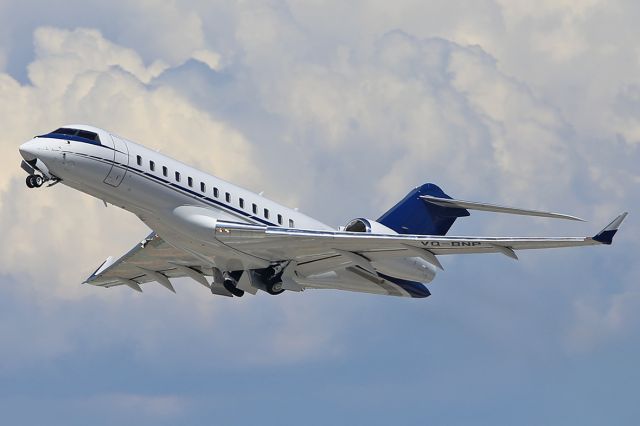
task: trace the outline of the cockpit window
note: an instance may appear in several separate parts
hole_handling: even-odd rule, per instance
[[[78,131],[79,130],[67,128],[60,128],[50,133],[56,134],[71,135],[76,135]]]
[[[100,139],[98,134],[94,132],[70,128],[60,128],[48,134],[41,136],[43,137],[63,139],[74,140],[74,141],[85,142],[100,145]]]
[[[83,138],[99,142],[99,138],[97,134],[93,132],[81,130],[78,131],[78,136]]]

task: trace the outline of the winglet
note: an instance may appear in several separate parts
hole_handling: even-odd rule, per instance
[[[612,222],[596,235],[592,239],[602,244],[611,245],[614,236],[618,230],[620,226],[625,219],[628,214],[626,211],[615,218]]]

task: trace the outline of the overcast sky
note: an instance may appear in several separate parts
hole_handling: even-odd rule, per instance
[[[628,0],[308,1],[48,1],[1,0],[0,13],[0,236],[0,411],[6,424],[272,424],[576,424],[638,424],[640,413],[640,274],[637,213],[640,199],[640,3]],[[214,297],[196,283],[177,281],[177,296],[150,284],[141,295],[122,287],[107,290],[79,285],[107,256],[123,254],[149,232],[133,215],[60,185],[37,191],[26,189],[17,145],[67,123],[91,123],[177,158],[337,226],[355,217],[377,217],[418,184],[434,181],[453,197],[576,214],[590,222],[580,223],[476,214],[455,223],[451,234],[506,235],[592,235],[623,210],[631,213],[613,246],[523,254],[519,263],[500,255],[443,258],[445,269],[430,286],[432,298],[413,300],[325,291],[230,299]]]

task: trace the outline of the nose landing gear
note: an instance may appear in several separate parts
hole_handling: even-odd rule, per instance
[[[32,188],[37,188],[41,187],[44,183],[45,182],[44,178],[40,175],[37,175],[33,174],[28,176],[27,175],[26,182],[27,187]]]

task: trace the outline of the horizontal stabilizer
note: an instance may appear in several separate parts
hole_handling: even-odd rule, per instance
[[[626,211],[618,216],[608,225],[601,231],[595,236],[592,239],[603,244],[609,245],[611,244],[614,236],[622,223],[625,219],[628,214]]]
[[[535,210],[523,209],[509,207],[491,204],[465,201],[436,197],[428,195],[424,195],[419,197],[426,202],[432,204],[442,207],[454,208],[458,209],[460,208],[472,210],[485,211],[510,214],[532,216],[555,218],[580,221],[585,221],[582,219],[574,216],[563,214]]]

